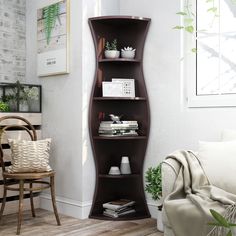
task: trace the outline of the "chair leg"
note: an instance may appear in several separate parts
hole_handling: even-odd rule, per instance
[[[33,191],[30,191],[30,199],[31,207],[32,217],[33,217],[37,216],[35,215],[35,211],[33,197]],[[32,181],[31,183],[30,181],[30,189],[32,189],[33,185]]]
[[[19,187],[19,203],[18,218],[17,233],[18,236],[20,233],[22,220],[23,206],[24,189],[24,180],[20,180]]]
[[[0,213],[0,223],[1,223],[3,216],[3,214],[6,202],[7,192],[6,186],[4,184],[4,190],[3,195],[1,208]]]
[[[52,201],[54,212],[56,219],[58,225],[61,225],[57,209],[56,205],[55,192],[54,180],[54,176],[51,176],[50,179],[50,183],[51,195]]]

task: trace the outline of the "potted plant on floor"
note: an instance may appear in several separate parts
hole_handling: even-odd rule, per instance
[[[145,190],[146,191],[151,194],[153,200],[156,201],[160,200],[162,196],[162,181],[161,164],[160,164],[156,167],[150,167],[146,172],[145,179],[146,183]],[[157,223],[157,228],[158,230],[163,232],[162,212],[162,204],[158,204]]]

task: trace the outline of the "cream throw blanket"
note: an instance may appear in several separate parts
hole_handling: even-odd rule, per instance
[[[231,223],[235,222],[236,210],[236,195],[229,193],[210,184],[209,181],[202,168],[199,160],[196,155],[189,151],[177,151],[166,158],[172,158],[179,162],[181,167],[175,183],[173,192],[164,200],[164,207],[168,220],[176,236],[205,236],[209,235],[226,236],[227,232],[226,230],[220,227],[211,228],[213,227],[206,224],[213,221],[209,209],[213,209],[224,215]]]

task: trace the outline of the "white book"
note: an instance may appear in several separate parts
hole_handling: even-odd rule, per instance
[[[124,199],[118,199],[120,200],[116,200],[108,202],[103,204],[103,208],[105,208],[113,210],[118,210],[129,206],[133,206],[135,203],[135,201]]]

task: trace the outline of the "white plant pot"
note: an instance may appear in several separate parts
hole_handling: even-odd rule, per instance
[[[114,50],[105,50],[105,54],[104,52],[105,56],[105,58],[110,59],[119,58],[120,54],[120,51]]]
[[[135,56],[135,51],[127,51],[123,50],[125,51],[121,51],[121,56],[122,58],[133,59]]]
[[[162,217],[162,211],[160,210],[158,210],[157,215],[157,227],[158,231],[163,232],[164,232],[164,229]]]

